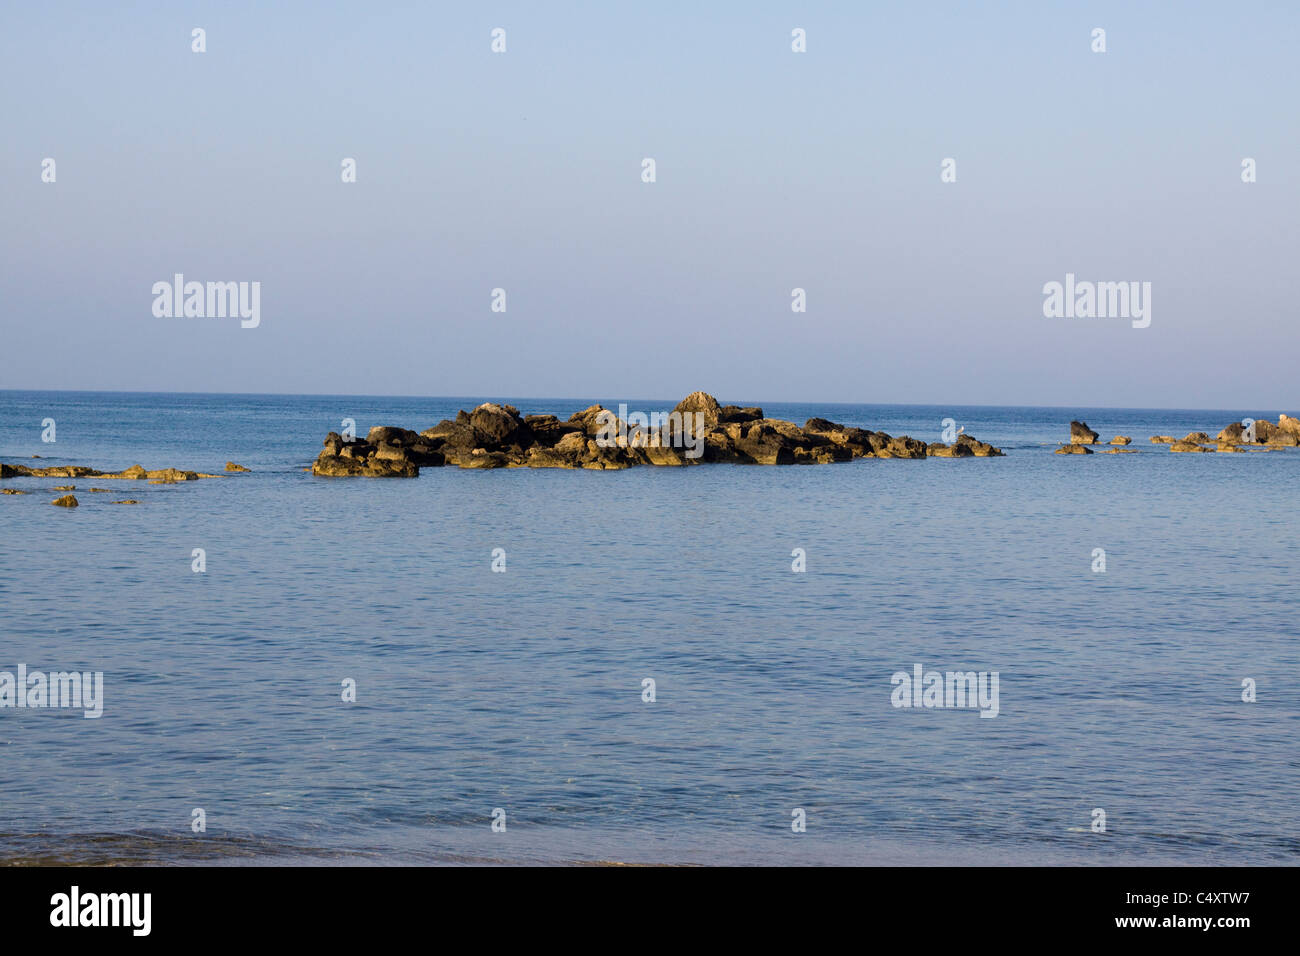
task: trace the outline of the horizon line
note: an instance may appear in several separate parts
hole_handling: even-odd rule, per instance
[[[254,392],[192,391],[172,391],[129,389],[40,389],[0,387],[0,394],[13,392],[130,395],[166,395],[248,397],[388,399],[451,400],[483,398],[483,395],[430,395],[408,394],[386,395],[363,393]],[[895,406],[923,408],[1016,408],[1163,411],[1233,411],[1252,407],[1240,405],[1238,409],[1197,408],[1185,406],[1071,405],[999,404],[955,402],[941,403],[842,401],[808,400],[772,400],[773,405]],[[573,396],[520,396],[501,396],[496,401],[527,401],[531,402],[586,401],[590,399]],[[631,399],[628,401],[651,401],[647,399]]]

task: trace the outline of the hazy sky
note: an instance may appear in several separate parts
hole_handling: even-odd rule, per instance
[[[701,387],[729,400],[1299,408],[1296,258],[1300,221],[1300,5],[1293,3],[702,3],[252,3],[7,3],[0,19],[0,387],[508,396],[677,396]],[[155,318],[151,287],[180,271],[188,280],[261,282],[261,326],[244,330],[237,319]],[[1152,321],[1044,318],[1042,286],[1070,272],[1082,280],[1152,282]],[[357,183],[340,182],[343,157],[357,159]],[[807,313],[791,312],[792,288],[806,289]],[[191,53],[192,28],[205,28],[207,52]],[[957,182],[940,182],[940,162],[956,159]],[[506,29],[507,53],[490,51],[494,27]],[[1257,183],[1241,182],[1244,157],[1257,160]],[[807,53],[791,52],[793,28],[806,29]],[[1091,52],[1093,28],[1105,28],[1107,53]],[[642,183],[642,158],[656,160],[657,182]],[[56,159],[56,183],[41,182],[43,158]],[[506,289],[507,312],[490,311],[495,287]]]

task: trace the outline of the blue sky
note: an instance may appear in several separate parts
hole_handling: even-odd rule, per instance
[[[465,4],[56,3],[5,6],[0,32],[0,387],[446,395],[679,395],[701,387],[728,399],[1297,409],[1296,216],[1300,206],[1298,7],[1285,3],[571,3]],[[242,330],[237,320],[155,318],[151,285],[178,272],[195,281],[261,281],[262,325]],[[1042,286],[1070,272],[1085,280],[1152,282],[1152,322],[1044,318]],[[342,158],[357,159],[358,182],[340,182]],[[191,28],[207,30],[207,53],[191,53]],[[1241,183],[1242,158],[1257,160],[1258,183]],[[807,289],[808,312],[791,313],[792,288]],[[943,158],[957,160],[957,183],[939,182]],[[507,30],[507,53],[490,52],[492,28]],[[792,28],[807,30],[807,53],[790,52]],[[40,182],[42,158],[57,160],[57,183]],[[657,160],[657,183],[641,182],[641,158]],[[1092,28],[1106,29],[1107,53],[1090,51]],[[495,287],[507,290],[507,313],[489,310]]]

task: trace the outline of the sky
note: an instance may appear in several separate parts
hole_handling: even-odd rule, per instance
[[[675,3],[53,3],[3,5],[0,40],[0,388],[492,396],[678,396],[699,388],[736,402],[797,401],[1299,409],[1296,261],[1300,196],[1300,3],[1181,3]],[[1136,329],[1127,318],[1046,318],[1043,286],[1070,273],[1082,280],[1151,282],[1151,325]],[[260,282],[260,325],[244,329],[238,319],[155,316],[153,286],[179,272],[189,281]],[[1256,160],[1256,182],[1241,181],[1244,158]],[[356,160],[356,182],[342,182],[343,159]],[[193,28],[205,30],[206,52],[192,52]],[[805,289],[806,312],[792,312],[793,289]],[[505,53],[492,52],[493,29],[505,29]],[[806,31],[806,53],[791,50],[794,29]],[[44,159],[55,159],[55,182],[41,181]],[[655,159],[655,182],[643,182],[643,158]],[[505,312],[492,311],[493,289],[505,289]],[[946,158],[955,160],[956,182],[940,180]],[[1105,29],[1106,52],[1094,52],[1093,29]]]

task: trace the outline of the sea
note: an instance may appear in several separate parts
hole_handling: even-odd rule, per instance
[[[327,432],[389,424],[420,430],[489,399],[564,417],[593,403],[666,412],[678,399],[453,397],[446,398],[0,391],[0,460],[9,464],[172,467],[221,475],[184,484],[18,477],[0,483],[30,494],[0,496],[0,672],[102,672],[102,716],[67,708],[0,706],[0,863],[986,865],[1286,864],[1300,863],[1300,603],[1296,575],[1300,450],[1176,455],[1150,439],[1299,411],[783,404],[752,396],[718,396],[801,424],[811,416],[934,442],[951,421],[1006,453],[998,459],[873,460],[793,468],[728,465],[612,471],[424,468],[417,479],[316,478],[307,471]],[[901,706],[896,676],[930,671],[998,675],[996,717],[969,706]],[[1053,455],[1073,419],[1132,440],[1137,454]],[[52,508],[55,486],[73,484],[80,508]]]

